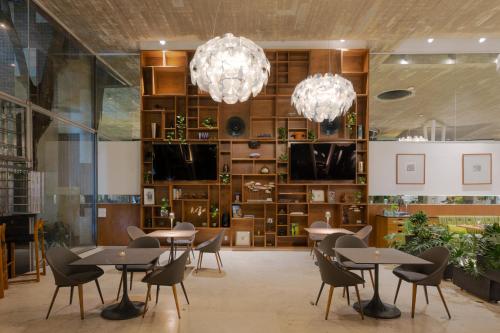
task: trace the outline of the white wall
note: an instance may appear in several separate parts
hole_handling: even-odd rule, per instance
[[[140,165],[140,141],[119,141],[115,142],[98,142],[98,194],[117,195],[136,195],[141,193],[140,186],[141,182]]]
[[[369,195],[396,195],[400,194],[423,195],[456,195],[460,196],[483,195],[500,195],[500,143],[491,142],[462,142],[432,143],[378,142],[369,142],[370,153],[369,158]],[[462,153],[492,153],[492,185],[462,185]],[[426,177],[424,185],[396,185],[396,157],[398,153],[426,154]]]

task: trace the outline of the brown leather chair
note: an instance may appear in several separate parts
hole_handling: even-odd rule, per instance
[[[432,265],[401,265],[395,268],[393,272],[399,279],[394,301],[395,304],[397,299],[402,280],[412,284],[412,312],[411,317],[414,318],[416,300],[417,286],[420,285],[424,287],[425,296],[427,304],[429,303],[428,299],[427,286],[435,286],[437,289],[449,318],[451,319],[450,313],[440,288],[440,284],[443,278],[444,271],[448,264],[449,254],[449,250],[444,247],[435,247],[425,251],[419,255],[419,257],[433,263]]]

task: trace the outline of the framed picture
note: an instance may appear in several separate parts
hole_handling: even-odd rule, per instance
[[[155,203],[155,199],[154,188],[144,188],[144,205],[154,205]]]
[[[407,184],[418,185],[425,184],[425,154],[396,154],[396,184]]]
[[[233,217],[242,217],[242,213],[241,206],[239,205],[232,205],[232,209]]]
[[[462,154],[462,185],[471,185],[492,184],[492,153],[484,153],[482,154]]]
[[[236,236],[235,245],[238,246],[250,246],[251,244],[251,235],[250,231],[236,231]]]
[[[314,202],[325,202],[325,194],[324,190],[311,190],[311,201]]]

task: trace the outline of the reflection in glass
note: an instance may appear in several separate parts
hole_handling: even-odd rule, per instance
[[[48,236],[50,245],[64,245],[72,248],[83,247],[89,247],[95,245],[94,223],[95,199],[95,135],[65,124],[34,111],[33,116],[33,162],[35,170],[42,172],[44,186],[43,207],[40,217],[47,221]]]

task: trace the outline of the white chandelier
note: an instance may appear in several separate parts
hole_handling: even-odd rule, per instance
[[[251,95],[256,96],[267,83],[270,71],[270,64],[265,55],[263,49],[247,38],[241,37],[236,37],[229,32],[222,37],[215,37],[204,44],[198,47],[190,64],[191,76],[192,83],[198,86],[201,90],[209,92],[213,100],[219,102],[223,101],[228,104],[233,104],[239,101],[244,103]]]
[[[293,105],[299,113],[308,119],[317,122],[321,122],[326,119],[330,121],[334,120],[337,116],[345,115],[351,106],[356,96],[352,83],[348,80],[336,74],[327,73],[323,75],[319,74],[311,76],[302,81],[296,86],[291,99]]]

